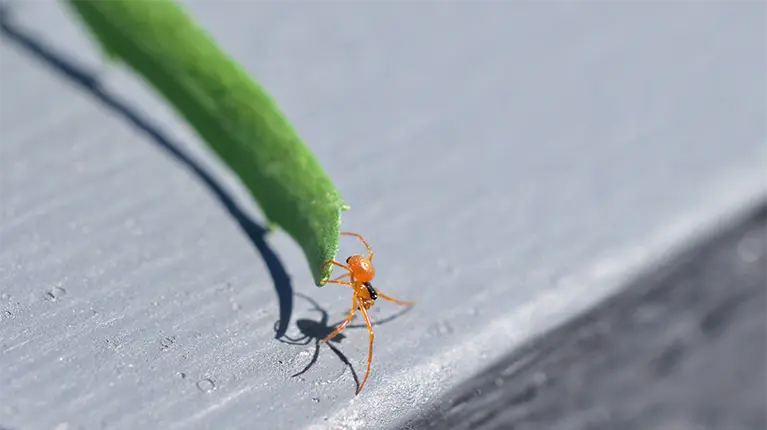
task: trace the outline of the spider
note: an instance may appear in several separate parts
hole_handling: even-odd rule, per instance
[[[368,378],[371,368],[374,334],[368,311],[374,305],[376,300],[380,298],[405,306],[412,306],[415,302],[402,301],[389,296],[376,290],[371,282],[375,275],[375,271],[372,262],[374,254],[366,240],[359,234],[342,231],[341,235],[357,237],[368,251],[368,256],[357,254],[351,256],[346,259],[346,265],[332,259],[323,264],[323,268],[331,264],[342,268],[348,272],[335,279],[326,282],[349,286],[353,289],[352,306],[349,314],[345,321],[338,326],[332,333],[323,339],[320,343],[324,343],[332,339],[342,331],[353,319],[358,308],[363,315],[369,332],[369,351],[367,363],[367,370],[362,382],[355,393],[360,393]],[[345,277],[350,277],[350,281],[342,281]]]

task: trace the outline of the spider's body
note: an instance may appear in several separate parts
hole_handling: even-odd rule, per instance
[[[351,272],[352,278],[362,283],[371,282],[375,275],[375,270],[372,264],[372,253],[369,259],[362,255],[353,255],[347,258],[346,262]]]
[[[356,393],[361,391],[370,373],[374,335],[371,322],[367,310],[371,308],[379,297],[408,307],[414,303],[398,300],[377,291],[371,283],[375,275],[375,270],[372,263],[374,253],[362,236],[354,233],[341,233],[341,235],[355,236],[364,244],[368,251],[368,256],[356,254],[348,257],[345,265],[334,260],[327,261],[322,267],[332,264],[344,269],[348,272],[337,278],[326,282],[350,286],[353,290],[352,305],[349,315],[345,321],[337,327],[335,331],[326,337],[322,342],[326,342],[333,338],[339,333],[350,323],[358,309],[362,312],[370,335],[369,354],[366,374]],[[350,281],[340,281],[346,277],[350,277]]]

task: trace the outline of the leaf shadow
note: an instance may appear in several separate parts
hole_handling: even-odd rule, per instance
[[[106,108],[117,114],[137,129],[145,133],[156,146],[163,150],[183,166],[192,171],[218,200],[235,220],[260,254],[270,273],[279,302],[280,321],[284,321],[275,332],[278,339],[285,334],[291,317],[293,305],[293,291],[290,278],[278,256],[264,240],[268,230],[251,219],[237,204],[231,196],[216,179],[196,161],[188,155],[158,127],[150,122],[137,110],[104,89],[97,75],[62,53],[56,51],[20,27],[14,25],[9,7],[4,1],[0,6],[0,32],[6,40],[14,43],[24,53],[38,61],[79,89],[96,99]]]

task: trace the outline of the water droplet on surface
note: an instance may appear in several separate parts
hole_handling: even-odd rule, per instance
[[[167,350],[174,344],[176,340],[176,336],[169,336],[167,337],[166,337],[161,340],[161,344],[162,350]]]
[[[179,378],[184,379],[185,379],[187,375],[185,374],[187,373],[182,372],[178,372],[177,375]]]
[[[238,311],[242,309],[241,305],[235,302],[232,302],[232,310],[234,311]]]
[[[444,322],[439,322],[431,327],[428,332],[433,335],[446,336],[452,334],[453,330],[452,326],[448,323],[443,321]]]
[[[45,296],[46,299],[52,302],[56,301],[65,295],[66,295],[67,291],[63,288],[57,286],[48,291]]]
[[[199,381],[198,381],[196,385],[199,390],[205,393],[209,393],[213,391],[216,387],[215,383],[210,379],[206,378]]]

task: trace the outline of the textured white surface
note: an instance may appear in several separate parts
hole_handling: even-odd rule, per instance
[[[326,346],[302,378],[290,378],[311,360],[314,347],[283,344],[273,338],[279,311],[272,278],[257,251],[200,179],[142,132],[5,37],[0,45],[0,259],[1,319],[0,425],[43,430],[67,422],[71,428],[305,428],[382,428],[394,423],[527,337],[561,321],[618,286],[639,265],[765,191],[767,36],[764,2],[389,2],[288,3],[210,1],[189,3],[202,24],[271,91],[333,177],[351,206],[343,227],[364,234],[375,248],[379,289],[419,303],[410,313],[377,328],[373,373],[361,395],[356,398],[350,369]],[[147,86],[122,69],[105,69],[94,46],[56,2],[18,3],[14,20],[39,42],[94,71],[105,70],[105,88],[206,166],[257,220],[262,219],[234,180]],[[281,232],[267,239],[290,274],[294,290],[309,296],[330,312],[330,323],[342,319],[351,301],[347,289],[314,287],[300,250]],[[362,377],[367,350],[367,331],[351,328],[337,346]],[[312,304],[296,296],[292,319],[320,319]],[[394,305],[381,304],[377,320],[398,311]],[[356,242],[343,240],[342,254],[358,250]],[[292,321],[288,335],[301,335]]]

